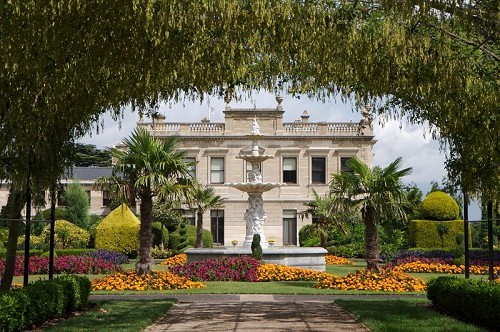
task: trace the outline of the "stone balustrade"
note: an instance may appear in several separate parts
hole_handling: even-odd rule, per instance
[[[294,136],[330,136],[334,135],[345,136],[356,136],[360,134],[360,124],[351,122],[327,123],[328,122],[309,123],[296,122],[292,123],[283,123],[282,129],[278,128],[277,133],[269,133],[263,132],[264,137],[266,134]],[[223,123],[212,123],[208,122],[188,123],[154,122],[156,123],[138,123],[138,127],[142,127],[156,135],[170,135],[174,134],[183,135],[200,135],[215,134],[224,135],[227,126]],[[238,134],[239,131],[233,131],[232,134]]]

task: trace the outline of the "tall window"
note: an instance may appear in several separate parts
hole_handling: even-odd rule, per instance
[[[195,214],[193,210],[185,210],[184,213],[184,217],[186,218],[187,222],[188,225],[192,225],[194,226],[196,225]]]
[[[110,205],[111,201],[110,197],[109,192],[108,190],[105,190],[101,193],[103,193],[102,206],[104,207],[108,207]]]
[[[322,184],[326,183],[326,158],[324,157],[313,157],[311,160],[311,166],[312,170],[311,177],[311,181],[314,185],[314,183],[318,184]]]
[[[294,210],[283,210],[283,245],[297,245],[297,212]]]
[[[341,157],[340,162],[341,166],[340,168],[341,172],[352,172],[352,170],[349,166],[348,164],[352,157]]]
[[[189,176],[193,179],[196,179],[196,158],[192,157],[188,157],[184,159],[184,163],[189,164],[188,168],[188,172]]]
[[[214,157],[212,158],[211,159],[211,163],[210,167],[211,173],[210,182],[213,184],[223,184],[224,182],[224,158],[220,157]]]
[[[89,190],[84,191],[86,192],[88,199],[89,207],[91,204],[91,191]]]
[[[297,182],[297,158],[293,157],[284,157],[283,160],[283,182],[285,183],[289,183],[296,184]]]
[[[219,244],[224,244],[224,210],[212,210],[210,211],[211,219],[211,230],[213,237],[213,242]]]

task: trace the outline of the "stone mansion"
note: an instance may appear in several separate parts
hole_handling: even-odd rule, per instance
[[[237,240],[242,244],[246,234],[244,215],[248,205],[248,195],[225,184],[248,182],[248,175],[252,165],[236,157],[251,148],[252,141],[246,136],[251,133],[254,118],[259,123],[261,136],[258,144],[264,154],[275,156],[259,165],[263,181],[286,184],[264,193],[263,198],[267,220],[263,226],[267,239],[273,239],[277,245],[297,245],[299,229],[312,220],[299,217],[297,213],[306,209],[304,203],[311,200],[313,188],[319,195],[328,192],[328,184],[331,173],[346,170],[346,165],[349,158],[356,156],[371,166],[373,157],[374,134],[368,114],[364,112],[362,120],[357,123],[350,122],[346,123],[309,122],[309,116],[305,110],[300,119],[290,123],[283,123],[284,112],[280,97],[276,97],[278,103],[275,108],[232,108],[228,103],[224,109],[224,123],[212,123],[207,118],[198,123],[182,123],[166,122],[165,117],[160,115],[152,122],[144,122],[140,119],[137,126],[147,129],[153,136],[160,138],[176,135],[180,138],[180,149],[187,151],[187,161],[197,163],[191,170],[191,175],[204,185],[214,188],[217,194],[226,199],[222,209],[208,211],[204,217],[204,227],[213,233],[214,243],[230,246],[232,240]],[[189,215],[190,224],[194,224],[194,215]]]

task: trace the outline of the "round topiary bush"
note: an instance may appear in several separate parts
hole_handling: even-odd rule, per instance
[[[139,248],[139,233],[140,221],[125,204],[123,204],[111,212],[107,217],[102,220],[96,228],[95,241],[95,249],[106,249],[125,254],[129,257],[133,257],[137,255]]]
[[[70,222],[65,220],[55,220],[55,237],[54,237],[56,249],[79,249],[86,248],[90,238],[89,232]],[[47,225],[43,230],[40,239],[45,244],[49,243],[50,239],[50,225]]]
[[[420,207],[420,212],[422,219],[431,220],[441,221],[452,220],[456,220],[459,215],[459,207],[456,201],[451,197],[447,194],[441,191],[436,191],[428,194],[426,198],[423,201]]]

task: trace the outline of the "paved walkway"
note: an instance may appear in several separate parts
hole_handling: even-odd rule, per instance
[[[365,332],[369,330],[355,320],[352,316],[333,303],[334,300],[345,296],[279,295],[249,295],[195,295],[145,296],[135,297],[123,296],[119,298],[138,299],[176,298],[179,302],[154,324],[145,330],[146,332],[173,331],[293,331],[344,331]],[[94,296],[90,297],[103,299],[110,298],[116,299],[116,296]]]

